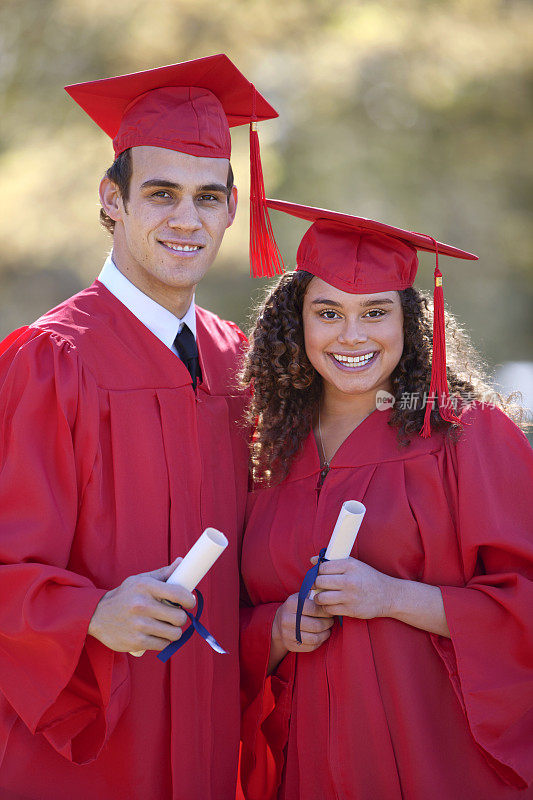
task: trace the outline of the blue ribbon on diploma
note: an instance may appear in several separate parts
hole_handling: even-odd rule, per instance
[[[221,654],[228,654],[203,625],[199,620],[203,610],[204,604],[204,600],[201,592],[196,588],[196,594],[198,598],[198,604],[197,613],[194,615],[182,607],[181,607],[189,619],[191,623],[178,640],[169,644],[166,648],[157,655],[158,659],[165,663],[178,650],[190,639],[195,631],[203,638],[212,649]]]
[[[301,629],[301,619],[303,611],[304,602],[308,597],[317,577],[321,563],[328,561],[325,557],[326,547],[320,550],[317,564],[310,568],[304,577],[301,587],[298,594],[298,600],[296,616],[296,638],[299,644],[302,644]]]

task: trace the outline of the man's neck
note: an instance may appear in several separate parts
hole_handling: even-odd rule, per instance
[[[194,297],[195,286],[182,288],[177,286],[170,292],[168,286],[162,286],[148,276],[142,281],[128,269],[127,264],[121,263],[121,259],[113,251],[111,257],[116,267],[122,274],[128,280],[142,292],[171,313],[179,319],[183,318],[189,308]]]

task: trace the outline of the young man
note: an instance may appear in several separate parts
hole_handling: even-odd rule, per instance
[[[113,232],[113,250],[95,284],[46,314],[7,343],[0,361],[0,620],[0,797],[78,800],[220,800],[234,798],[238,747],[238,545],[247,485],[247,446],[240,422],[243,400],[233,380],[243,338],[237,327],[194,305],[194,290],[213,262],[226,229],[233,223],[238,198],[230,170],[230,125],[277,115],[224,55],[67,88],[72,95],[114,140],[116,160],[100,185],[103,221]],[[229,654],[216,654],[197,634],[164,665],[152,652],[133,659],[132,651],[160,651],[180,637],[196,599],[185,589],[165,583],[176,557],[184,555],[207,525],[220,529],[229,539],[229,547],[200,585],[206,602],[201,620]]]

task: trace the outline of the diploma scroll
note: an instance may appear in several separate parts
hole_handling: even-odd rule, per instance
[[[320,565],[324,560],[339,560],[349,556],[354,545],[358,532],[366,511],[365,505],[357,501],[351,500],[343,503],[327,548],[321,548],[317,563],[309,569],[304,577],[298,596],[295,630],[295,637],[298,643],[302,644],[301,621],[305,599],[315,595],[316,591],[313,587],[319,573]]]
[[[224,534],[213,528],[207,528],[201,535],[168,579],[166,583],[177,584],[192,592],[216,561],[228,545],[228,540]],[[135,651],[130,654],[139,658],[145,651]]]
[[[200,581],[207,573],[228,545],[228,540],[224,534],[213,528],[207,528],[201,535],[168,579],[166,583],[177,584],[192,592]]]
[[[358,532],[366,511],[365,506],[359,502],[354,500],[344,501],[340,511],[325,554],[325,560],[335,560],[347,558],[350,554],[355,542]],[[317,590],[312,589],[309,596],[313,597]]]

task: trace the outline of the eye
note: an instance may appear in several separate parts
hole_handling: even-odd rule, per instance
[[[171,198],[171,194],[166,190],[159,190],[151,194],[151,197],[157,199],[167,199]]]
[[[323,319],[330,320],[341,319],[340,314],[334,310],[332,309],[325,309],[320,312],[319,311],[319,316],[323,318]]]
[[[199,202],[212,203],[221,202],[221,200],[226,198],[221,198],[220,196],[213,194],[203,194],[198,197]]]
[[[372,309],[367,312],[362,316],[367,317],[368,317],[372,319],[377,319],[383,316],[387,313],[386,311],[382,309],[376,308],[377,309]]]

